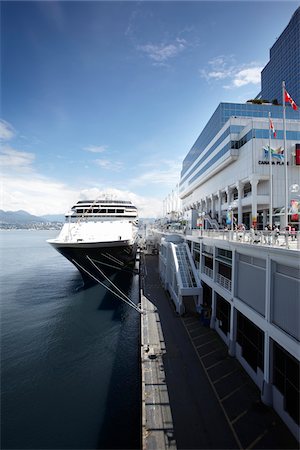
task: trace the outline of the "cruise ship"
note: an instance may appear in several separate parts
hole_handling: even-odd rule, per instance
[[[49,244],[75,265],[81,274],[85,284],[93,282],[101,282],[112,277],[115,273],[126,272],[132,272],[135,259],[138,229],[138,215],[137,208],[128,200],[102,199],[100,200],[79,200],[65,216],[66,220],[57,238],[47,240]]]

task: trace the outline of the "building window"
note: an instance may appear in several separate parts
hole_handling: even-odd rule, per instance
[[[221,249],[223,248],[218,248],[217,251],[217,256],[221,259],[222,257],[224,261],[231,263],[232,259],[232,252],[231,250]]]
[[[218,294],[217,293],[216,302],[216,317],[219,321],[219,328],[223,331],[226,336],[230,331],[230,309],[231,307],[229,303],[222,297]]]
[[[252,187],[250,183],[246,183],[244,187],[244,192],[243,196],[246,197],[250,195],[251,195],[252,189]]]
[[[237,314],[237,341],[242,349],[242,355],[243,357],[253,369],[256,373],[258,366],[264,371],[264,334],[262,330],[255,325],[248,319],[242,314],[239,311]]]
[[[209,306],[213,305],[212,304],[212,288],[205,283],[202,283],[203,289],[203,301],[204,305],[205,303]]]
[[[193,258],[196,266],[197,268],[199,267],[200,257],[200,252],[196,250],[194,250],[193,254]]]
[[[299,418],[300,404],[299,400],[300,396],[299,385],[300,369],[300,363],[277,343],[273,341],[273,383],[282,394],[284,398],[284,409],[293,419],[299,426],[300,423]]]
[[[204,266],[205,266],[211,269],[212,271],[213,269],[213,261],[212,257],[204,256]]]
[[[218,265],[218,273],[222,276],[226,278],[231,281],[232,275],[232,268],[229,266],[225,264],[223,264],[219,262]]]
[[[238,198],[238,190],[235,188],[232,192],[233,200],[237,200]]]

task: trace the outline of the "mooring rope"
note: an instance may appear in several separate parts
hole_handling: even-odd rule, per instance
[[[128,301],[125,295],[120,291],[122,295],[122,296],[116,292],[115,292],[97,278],[86,269],[73,259],[72,258],[72,262],[86,273],[93,279],[121,300],[130,306],[142,315],[143,311],[131,300]],[[109,282],[113,283],[108,279]]]

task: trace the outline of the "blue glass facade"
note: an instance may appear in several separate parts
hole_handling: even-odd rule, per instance
[[[270,50],[270,60],[261,73],[261,89],[260,98],[271,100],[276,99],[282,104],[282,81],[285,81],[286,89],[298,106],[300,106],[300,6],[295,12],[287,26]]]
[[[223,146],[214,157],[209,160],[206,165],[202,167],[199,171],[197,171],[198,167],[210,156],[207,152],[193,168],[193,176],[188,180],[188,185],[190,185],[213,166],[216,162],[222,158],[225,154],[233,149],[239,149],[249,141],[254,138],[258,138],[265,139],[267,143],[269,136],[269,129],[252,129],[238,140],[232,140]],[[296,140],[300,141],[300,131],[286,131],[286,137],[287,141],[292,140]],[[277,130],[277,139],[283,139],[283,130]],[[223,138],[230,134],[230,129],[234,127],[229,127],[222,135]],[[186,174],[186,176],[181,179],[181,186],[187,179],[190,174]],[[180,193],[183,189],[182,185],[180,188]]]
[[[282,106],[263,104],[257,104],[247,103],[243,104],[237,103],[220,103],[193,146],[183,161],[183,165],[181,173],[181,184],[184,180],[184,176],[188,170],[195,161],[228,120],[232,117],[258,117],[267,118],[270,111],[272,118],[283,118],[283,110]],[[290,107],[286,107],[286,119],[300,119],[300,111],[295,111]],[[238,133],[240,130],[236,126],[228,128],[224,133]],[[226,136],[222,135],[218,141],[222,141]]]

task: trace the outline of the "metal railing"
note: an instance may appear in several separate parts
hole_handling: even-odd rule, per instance
[[[234,230],[200,230],[192,229],[189,234],[193,236],[214,238],[224,240],[239,242],[250,244],[286,248],[296,250],[300,250],[300,232],[294,232],[281,231],[278,233],[274,231],[256,230],[248,230],[244,231]]]
[[[203,266],[203,273],[208,276],[208,277],[213,278],[213,270],[210,268],[206,266]]]
[[[229,291],[231,291],[231,287],[232,285],[231,280],[230,280],[227,278],[218,273],[216,276],[216,282],[224,288]]]
[[[185,244],[180,244],[176,246],[176,253],[180,274],[183,285],[183,287],[193,287],[197,286],[191,265],[190,264],[186,250]]]

